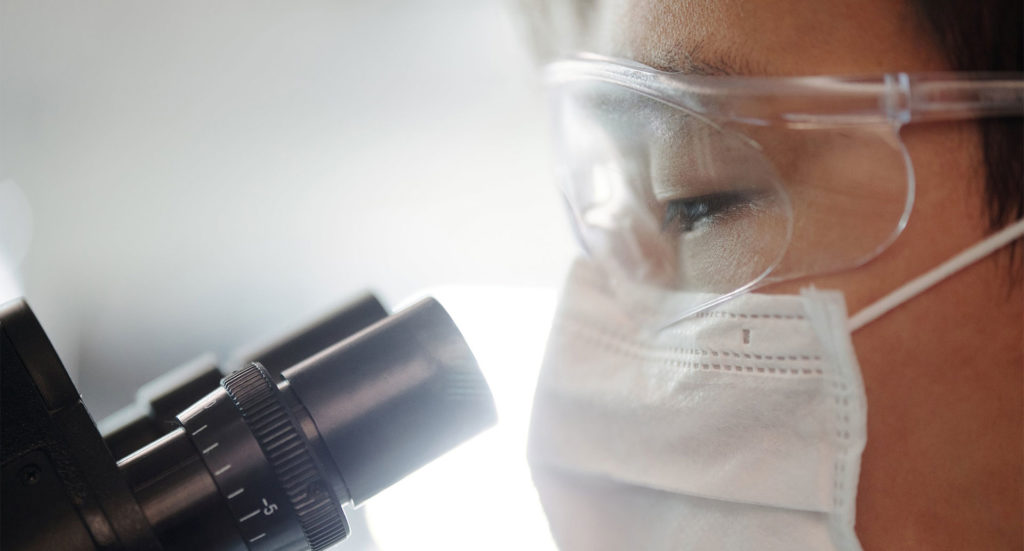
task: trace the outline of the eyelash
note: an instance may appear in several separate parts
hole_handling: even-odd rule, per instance
[[[665,213],[662,222],[662,231],[673,230],[679,233],[690,233],[699,224],[712,221],[752,202],[751,193],[734,191],[735,192],[719,192],[693,197],[670,200],[665,205]]]

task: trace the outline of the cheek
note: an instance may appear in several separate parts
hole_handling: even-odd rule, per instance
[[[912,223],[937,227],[947,223],[946,231],[958,232],[965,228],[975,237],[983,235],[986,230],[983,199],[986,176],[980,138],[975,122],[960,122],[956,123],[934,123],[909,125],[900,132],[913,163],[917,182],[917,194]]]
[[[786,255],[772,277],[790,278],[848,270],[864,264],[884,250],[898,234],[907,214],[908,201],[910,197],[909,174],[901,145],[890,128],[882,127],[821,130],[762,129],[753,133],[777,171],[792,210],[793,232]]]
[[[756,280],[777,262],[785,246],[785,238],[788,228],[788,219],[782,215],[783,207],[774,199],[763,199],[761,203],[735,216],[729,216],[724,220],[716,223],[711,236],[699,232],[681,239],[681,265],[684,269],[683,278],[696,282],[691,288],[708,292],[727,293]]]
[[[982,198],[984,176],[979,146],[973,125],[944,123],[915,125],[905,128],[901,135],[913,165],[915,184],[913,205],[905,228],[890,246],[869,262],[830,274],[822,274],[767,286],[760,292],[795,293],[811,284],[819,288],[841,290],[846,295],[848,311],[852,314],[940,264],[984,237],[987,231]],[[886,226],[885,219],[868,209],[874,203],[877,210],[887,203],[871,201],[868,191],[883,196],[889,188],[880,187],[879,183],[892,181],[886,174],[898,170],[884,150],[875,151],[866,147],[856,156],[833,153],[818,155],[822,161],[801,170],[809,174],[818,173],[827,165],[845,166],[848,172],[863,184],[864,193],[843,198],[844,204],[862,206],[866,214],[859,226],[851,226],[854,235],[871,234],[880,235]],[[824,248],[807,254],[827,254],[830,249]],[[841,243],[841,236],[834,238]]]

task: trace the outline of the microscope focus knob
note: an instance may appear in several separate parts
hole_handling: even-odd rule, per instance
[[[223,386],[246,422],[274,472],[282,490],[286,495],[312,550],[317,551],[345,538],[348,533],[347,522],[339,506],[332,496],[304,436],[282,401],[278,389],[263,366],[255,362],[232,373],[223,380]]]

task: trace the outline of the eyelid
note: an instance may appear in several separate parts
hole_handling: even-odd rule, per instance
[[[682,178],[675,181],[666,181],[662,179],[658,179],[653,182],[653,196],[657,201],[662,203],[677,200],[688,200],[736,191],[732,185],[724,184],[721,180],[704,178],[700,179],[690,179]]]
[[[723,193],[714,193],[669,201],[665,205],[665,211],[662,222],[662,231],[669,230],[672,226],[676,226],[675,232],[688,233],[719,218],[751,205],[751,199],[745,195],[729,192]]]
[[[737,183],[735,179],[724,177],[720,179],[696,179],[679,182],[671,182],[672,186],[659,185],[659,181],[654,182],[652,193],[655,200],[660,203],[665,203],[680,200],[693,200],[725,195],[740,195],[755,198],[771,194],[771,189],[766,189],[764,185]]]
[[[763,190],[733,190],[683,197],[678,197],[661,201],[661,203],[666,210],[676,209],[682,206],[695,206],[703,203],[708,204],[713,203],[714,212],[709,212],[711,216],[723,214],[744,207],[753,207],[756,203],[766,200],[772,194]]]

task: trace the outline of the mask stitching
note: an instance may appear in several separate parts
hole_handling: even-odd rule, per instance
[[[640,346],[625,342],[613,335],[605,335],[586,327],[573,327],[568,323],[565,328],[587,343],[605,351],[618,354],[632,360],[638,360],[648,363],[659,363],[666,366],[687,368],[708,371],[720,371],[738,373],[754,373],[768,375],[820,376],[824,373],[820,368],[761,367],[734,363],[723,363],[717,362],[711,363],[664,357],[665,350],[658,350],[648,346]]]
[[[806,320],[805,316],[801,315],[767,314],[747,314],[718,311],[711,311],[707,312],[700,312],[692,316],[696,318],[717,318],[740,319],[761,319],[784,320]]]
[[[835,510],[834,515],[843,520],[838,525],[842,545],[848,550],[861,550],[860,545],[853,530],[852,522],[848,525],[853,513],[848,510],[853,504],[847,502],[847,482],[857,483],[848,479],[848,468],[852,460],[858,460],[862,450],[855,450],[852,441],[854,419],[861,421],[855,410],[857,406],[856,393],[857,383],[844,380],[854,375],[846,361],[837,356],[832,363],[833,367],[829,377],[829,386],[833,399],[835,415],[836,436],[838,440],[839,452],[835,459],[834,485],[835,491],[833,498]]]
[[[849,401],[846,384],[832,379],[830,386],[835,406],[834,415],[836,427],[836,437],[840,440],[843,451],[847,450],[849,446],[848,442],[851,436],[849,429],[850,422]],[[841,496],[844,489],[845,461],[845,453],[838,455],[835,467],[835,481],[834,485],[837,492],[833,497],[834,505],[841,508],[846,502]]]
[[[801,354],[779,355],[762,354],[720,349],[669,347],[661,347],[652,343],[644,343],[645,347],[666,352],[674,352],[684,354],[717,357],[722,356],[753,360],[778,361],[811,361],[816,362],[822,360],[822,356],[815,354]],[[567,319],[557,320],[555,324],[570,326],[579,331],[585,331],[593,333],[596,338],[603,337],[626,343],[631,343],[630,339],[624,337],[615,331],[588,323]]]
[[[816,331],[826,350],[828,371],[825,377],[826,391],[831,398],[835,436],[836,452],[833,462],[832,510],[829,522],[832,539],[838,548],[853,551],[861,549],[853,529],[853,513],[848,509],[854,505],[846,499],[849,481],[855,488],[856,480],[847,480],[849,474],[856,475],[856,464],[862,450],[856,450],[852,442],[855,420],[862,421],[855,410],[858,404],[856,393],[860,387],[857,383],[857,370],[843,349],[844,342],[848,344],[848,337],[836,332],[845,332],[845,309],[826,308],[823,304],[812,302],[807,307],[812,308],[812,319],[817,318]],[[803,292],[804,296],[813,295],[816,291],[808,290]]]
[[[845,510],[847,505],[845,498],[846,489],[847,465],[850,453],[851,425],[851,407],[848,387],[846,383],[832,379],[830,383],[830,392],[833,396],[834,406],[834,420],[836,428],[835,432],[839,449],[834,462],[833,483],[833,520],[837,514],[846,519]],[[851,537],[851,533],[845,525],[840,524],[836,526],[842,541],[837,543],[847,549],[860,549],[855,535]],[[833,378],[841,375],[838,373],[832,373]]]
[[[676,352],[716,357],[719,356],[729,356],[738,358],[759,360],[776,361],[820,361],[821,357],[817,355],[780,355],[776,356],[752,353],[739,352],[717,349],[698,349],[672,348],[671,350]]]

